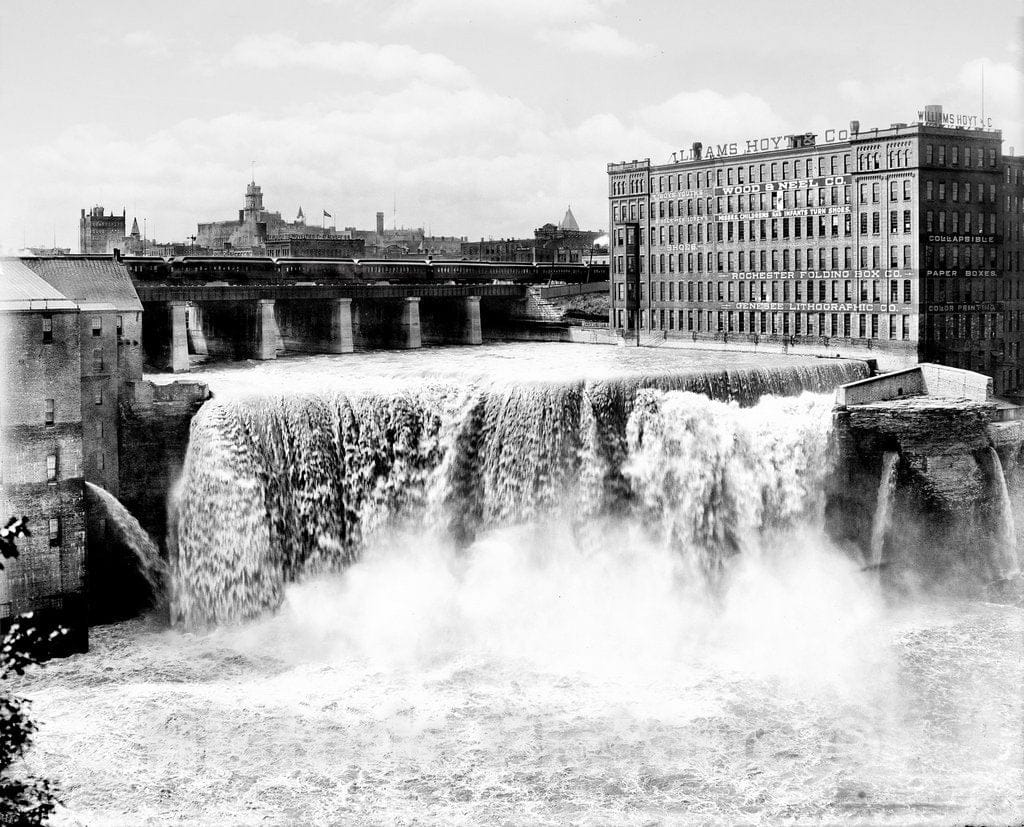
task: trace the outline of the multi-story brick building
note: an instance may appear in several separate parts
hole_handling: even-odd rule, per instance
[[[85,479],[103,487],[117,496],[119,484],[119,404],[131,401],[135,383],[142,379],[142,307],[126,267],[110,257],[65,256],[61,257],[27,257],[20,259],[23,265],[77,305],[81,314],[80,347],[81,419],[83,431],[83,467]]]
[[[69,622],[75,631],[73,648],[84,648],[85,528],[81,378],[81,329],[79,306],[16,259],[0,259],[0,494],[0,517],[25,516],[32,535],[19,541],[19,558],[5,561],[0,577],[0,622],[29,610],[54,613],[60,622]]]
[[[823,345],[834,353],[846,347],[880,349],[909,361],[928,360],[991,374],[998,394],[1015,395],[1022,393],[1021,328],[1021,159],[1002,154],[1001,133],[973,117],[944,116],[940,107],[928,107],[917,123],[861,131],[857,122],[824,133],[760,138],[680,151],[666,164],[654,165],[648,160],[609,164],[609,220],[611,227],[611,326],[660,332],[667,337]]]
[[[123,211],[120,216],[112,214],[106,214],[104,208],[100,206],[95,206],[89,210],[82,209],[80,219],[80,232],[79,253],[84,254],[111,254],[115,248],[123,248],[126,237],[125,226],[125,215]]]

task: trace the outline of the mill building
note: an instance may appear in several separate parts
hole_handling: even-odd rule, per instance
[[[927,360],[991,375],[998,396],[1024,396],[1021,265],[1024,188],[1024,158],[1003,151],[1001,132],[980,116],[945,114],[940,106],[928,106],[914,123],[862,130],[858,122],[817,134],[747,138],[722,144],[693,143],[660,165],[644,160],[608,164],[612,329],[662,336],[748,345],[764,341],[819,345],[832,353],[851,347],[878,349],[912,362]]]

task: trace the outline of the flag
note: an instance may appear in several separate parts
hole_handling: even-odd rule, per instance
[[[323,217],[332,217],[332,215],[325,210],[323,210]]]

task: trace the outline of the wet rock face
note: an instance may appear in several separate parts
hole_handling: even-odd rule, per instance
[[[970,511],[979,499],[985,499],[988,483],[987,474],[977,454],[987,450],[990,442],[987,430],[995,411],[995,405],[964,400],[938,400],[921,397],[855,406],[846,411],[846,426],[851,434],[857,461],[873,466],[885,450],[896,450],[901,456],[901,476],[904,482],[919,487],[929,507],[944,513],[962,515]]]
[[[991,403],[921,397],[913,397],[888,402],[859,405],[836,411],[834,439],[837,467],[829,486],[827,513],[829,530],[837,541],[864,554],[876,508],[884,452],[893,450],[899,454],[892,528],[885,541],[885,559],[894,570],[925,580],[965,576],[985,578],[982,547],[994,522],[991,512],[992,489],[989,427],[996,409]]]

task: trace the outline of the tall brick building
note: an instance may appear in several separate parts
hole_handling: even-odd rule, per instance
[[[86,523],[85,519],[81,382],[81,326],[78,306],[16,259],[0,259],[0,484],[0,518],[26,516],[32,536],[19,541],[19,558],[5,561],[0,577],[0,621],[29,610],[52,612],[60,619],[80,617],[84,611]],[[75,628],[85,629],[83,620]]]
[[[123,210],[122,215],[106,214],[103,206],[95,206],[89,210],[81,209],[80,228],[79,253],[84,254],[111,254],[115,248],[123,248],[126,236],[125,227],[125,215]]]
[[[0,517],[26,515],[32,536],[20,542],[20,557],[0,572],[0,620],[28,610],[54,611],[62,623],[75,630],[78,649],[85,646],[85,580],[87,545],[85,481],[118,493],[120,403],[130,401],[142,376],[141,305],[126,268],[109,257],[62,256],[48,257],[0,258],[0,483]]]
[[[608,164],[609,221],[611,228],[611,324],[614,328],[656,331],[668,337],[823,344],[832,350],[846,346],[867,346],[992,375],[997,395],[1023,394],[1021,252],[1024,159],[1002,154],[1002,135],[975,116],[944,115],[940,107],[928,107],[914,124],[894,124],[884,129],[861,130],[857,122],[824,133],[749,139],[705,147],[697,142],[660,166],[648,160]]]

